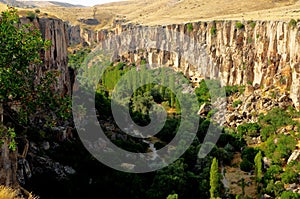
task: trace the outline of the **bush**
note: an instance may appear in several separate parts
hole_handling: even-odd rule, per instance
[[[271,165],[267,170],[264,175],[264,178],[267,180],[275,180],[275,181],[279,179],[280,175],[279,175],[282,171],[282,167],[281,167],[277,165]]]
[[[274,180],[270,180],[267,185],[266,189],[265,189],[268,194],[271,194],[275,196],[279,196],[282,191],[284,191],[284,186],[282,182],[278,181],[274,182]]]
[[[246,147],[242,152],[241,156],[243,160],[247,160],[249,161],[253,164],[254,163],[254,159],[259,150],[256,149],[251,147]]]
[[[225,90],[226,96],[229,96],[235,93],[239,93],[238,92],[242,94],[244,92],[245,88],[245,86],[241,86],[235,85],[233,86],[224,86]]]
[[[216,26],[212,26],[210,30],[210,32],[212,36],[216,35]]]
[[[260,126],[258,123],[244,123],[246,124],[242,124],[237,127],[237,130],[239,134],[245,135],[245,134],[251,137],[255,137],[259,136],[259,131],[261,127]]]
[[[252,29],[255,28],[256,24],[254,21],[250,21],[250,26]]]
[[[243,29],[244,28],[244,24],[240,22],[237,22],[236,24],[236,28],[239,29]]]
[[[190,22],[188,25],[187,23],[187,28],[188,32],[194,31],[193,30],[193,26]]]
[[[296,193],[297,192],[288,191],[284,191],[283,193],[282,191],[281,198],[282,199],[300,199],[300,194]]]
[[[246,159],[244,160],[240,163],[240,168],[242,171],[249,172],[253,169],[254,166],[255,165]]]
[[[238,107],[238,105],[242,104],[242,101],[240,100],[236,100],[238,101],[234,101],[232,105],[234,108]]]
[[[297,21],[295,19],[291,19],[289,23],[289,26],[293,28],[295,28],[297,24]]]
[[[283,183],[288,184],[294,183],[297,182],[298,174],[298,173],[289,168],[281,175],[281,179]]]
[[[36,9],[35,12],[36,14],[40,14],[41,11],[38,9]]]
[[[28,11],[26,16],[29,20],[30,18],[30,21],[32,21],[36,18],[36,14],[34,12],[30,11],[29,12]]]

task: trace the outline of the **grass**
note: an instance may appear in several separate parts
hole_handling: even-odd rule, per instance
[[[9,187],[6,187],[1,185],[0,188],[0,199],[24,199],[24,197],[20,196],[20,195],[19,191],[16,190]],[[38,199],[38,197],[36,197],[29,193],[28,199]]]
[[[138,23],[144,25],[160,25],[184,23],[197,21],[226,20],[265,20],[273,20],[277,19],[289,21],[292,18],[300,18],[300,12],[293,12],[299,4],[299,1],[291,5],[289,0],[274,1],[270,0],[255,0],[251,1],[237,0],[219,0],[217,4],[209,0],[195,1],[193,0],[177,1],[162,0],[158,1],[147,0],[143,1],[133,0],[115,3],[111,3],[97,6],[96,18],[102,23],[96,26],[89,26],[88,28],[96,29],[103,28],[109,28],[112,21],[119,16],[125,17],[127,23]],[[50,16],[55,16],[64,20],[69,21],[74,25],[81,24],[77,19],[84,18],[93,18],[93,7],[79,8],[47,7],[40,7],[40,15],[46,13]],[[2,6],[5,10],[6,7],[3,3]],[[36,8],[29,9],[34,12]],[[29,10],[19,9],[23,12]]]

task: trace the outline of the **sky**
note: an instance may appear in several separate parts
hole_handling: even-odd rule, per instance
[[[110,2],[125,1],[123,0],[53,0],[52,1],[63,2],[74,4],[77,4],[87,6],[92,6],[97,4],[101,4]],[[40,0],[41,1],[50,1],[52,0]]]

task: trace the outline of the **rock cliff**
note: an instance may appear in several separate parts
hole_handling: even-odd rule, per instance
[[[89,38],[89,43],[98,42],[100,46],[106,49],[114,49],[114,54],[119,59],[134,62],[138,62],[142,59],[147,60],[150,66],[161,65],[172,67],[176,70],[181,71],[193,81],[197,82],[204,78],[219,79],[223,85],[230,85],[251,84],[257,88],[264,88],[274,85],[278,87],[292,99],[295,106],[299,111],[300,104],[300,24],[290,24],[285,22],[275,21],[248,21],[243,22],[233,21],[213,21],[209,22],[202,22],[149,27],[145,26],[137,26],[129,24],[125,25],[119,25],[112,31],[103,30],[95,33]]]
[[[67,24],[61,20],[57,19],[45,18],[39,18],[32,21],[24,17],[20,19],[22,24],[26,24],[31,23],[40,30],[44,39],[51,41],[52,45],[45,51],[41,53],[42,61],[44,62],[40,66],[36,66],[36,70],[38,75],[37,79],[38,78],[44,75],[46,71],[58,71],[57,82],[55,90],[63,95],[71,93],[71,89],[70,78],[68,67],[68,54],[67,50],[69,43],[69,37],[67,29]]]

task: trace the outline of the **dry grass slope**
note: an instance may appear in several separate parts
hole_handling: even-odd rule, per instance
[[[19,191],[16,190],[8,187],[2,186],[0,186],[0,199],[24,199],[24,197],[20,196]],[[33,196],[29,193],[28,199],[38,199],[37,197]]]
[[[96,26],[83,25],[83,27],[95,29],[105,28],[109,28],[113,20],[118,16],[125,16],[127,23],[135,23],[147,25],[182,23],[197,21],[224,20],[275,20],[288,21],[293,18],[297,20],[300,19],[300,1],[296,0],[253,0],[249,1],[241,0],[161,0],[146,0],[142,1],[138,0],[128,0],[130,1],[119,2],[100,5],[96,6],[97,9],[95,17],[102,23]],[[93,7],[86,7],[82,8],[78,7],[71,8],[59,7],[44,7],[39,8],[43,17],[45,12],[50,16],[60,18],[64,20],[69,21],[74,25],[81,24],[77,19],[84,18],[93,18]],[[20,9],[18,10],[25,15],[28,10]],[[0,10],[7,7],[0,4]]]

